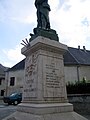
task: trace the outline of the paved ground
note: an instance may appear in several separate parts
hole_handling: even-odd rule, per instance
[[[10,115],[11,114],[16,111],[17,106],[9,105],[11,106],[4,105],[0,105],[0,120],[1,120],[6,117]]]
[[[1,103],[0,101],[0,120],[1,120],[6,117],[10,115],[11,114],[16,111],[17,107],[18,106],[10,105],[9,106],[3,103],[4,102]],[[90,120],[90,114],[86,114],[80,113],[81,115],[85,117],[89,120]]]

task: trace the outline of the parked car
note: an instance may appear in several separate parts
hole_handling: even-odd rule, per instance
[[[4,103],[8,103],[8,105],[11,104],[17,105],[18,104],[22,101],[22,93],[14,93],[9,96],[3,97],[3,99]]]

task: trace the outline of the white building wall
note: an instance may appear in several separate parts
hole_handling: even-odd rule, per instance
[[[4,96],[5,92],[4,93],[5,87],[5,74],[3,70],[1,68],[0,70],[0,98],[2,98]]]
[[[17,71],[10,71],[7,73],[7,77],[6,80],[7,78],[7,83],[8,83],[6,88],[7,90],[6,89],[7,93],[6,95],[10,95],[11,93],[18,92],[22,92],[23,84],[23,80],[25,75],[24,74],[24,70],[19,70]],[[14,86],[10,86],[10,79],[11,77],[15,77],[15,82]]]
[[[82,81],[84,77],[86,80],[86,82],[90,82],[90,66],[66,66],[64,67],[65,75],[65,80],[67,84],[69,80],[70,83],[74,82],[73,83],[76,81]]]
[[[90,66],[80,66],[79,69],[79,74],[80,80],[84,80],[82,79],[85,78],[87,82],[90,82]]]
[[[1,80],[0,91],[0,98],[2,98],[1,93],[2,90],[5,90],[5,78],[1,79],[2,81]],[[4,94],[5,94],[5,93],[4,92]]]
[[[78,80],[77,67],[78,66],[66,66],[64,67],[65,75],[65,80],[67,85],[68,81],[71,83],[73,82],[73,83]]]

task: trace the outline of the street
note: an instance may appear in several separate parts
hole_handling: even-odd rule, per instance
[[[10,115],[11,114],[16,111],[17,107],[18,106],[11,105],[7,106],[9,105],[0,105],[0,120],[1,120],[6,117]]]

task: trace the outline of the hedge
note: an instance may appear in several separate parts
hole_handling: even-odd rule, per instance
[[[66,86],[67,90],[67,94],[90,94],[90,83],[78,83],[76,84],[69,84]]]

